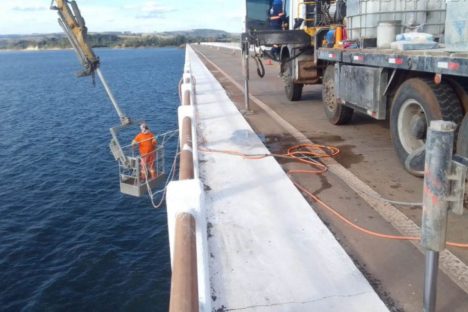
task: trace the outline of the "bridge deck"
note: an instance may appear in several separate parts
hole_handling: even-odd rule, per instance
[[[300,193],[274,158],[250,160],[230,155],[204,152],[200,156],[200,174],[205,187],[206,211],[208,226],[208,244],[212,305],[214,311],[387,311],[386,307],[365,278]],[[225,90],[205,67],[192,50],[188,48],[193,74],[196,79],[196,90],[199,142],[201,148],[238,151],[249,154],[270,153],[226,94]]]

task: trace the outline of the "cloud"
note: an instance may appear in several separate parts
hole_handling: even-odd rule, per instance
[[[141,7],[141,9],[137,16],[139,18],[158,18],[162,17],[167,13],[175,11],[174,9],[159,4],[155,1],[146,1]]]
[[[45,1],[29,0],[23,0],[21,1],[10,1],[0,4],[0,9],[2,9],[6,11],[17,12],[30,12],[45,11],[49,9],[50,0]]]
[[[115,31],[151,32],[158,31],[183,30],[195,28],[210,28],[238,32],[242,29],[243,11],[243,6],[236,1],[216,0],[204,0],[175,2],[171,0],[78,0],[79,5],[90,32]],[[51,0],[0,0],[0,34],[56,33],[62,31],[57,23],[57,13],[48,9]],[[218,10],[216,14],[208,14],[214,9]]]
[[[10,9],[13,11],[26,12],[31,12],[44,11],[49,9],[48,7],[40,6],[34,6],[30,7],[24,6],[16,6]]]

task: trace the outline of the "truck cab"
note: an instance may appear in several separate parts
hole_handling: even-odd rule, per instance
[[[285,85],[285,93],[287,98],[292,101],[297,101],[301,99],[303,86],[307,84],[316,84],[321,83],[324,67],[317,58],[315,51],[322,46],[325,37],[335,19],[330,14],[331,3],[325,2],[310,2],[290,0],[282,1],[284,16],[281,29],[271,27],[270,14],[273,4],[273,0],[246,0],[246,31],[256,44],[279,49],[278,56],[270,56],[280,63],[280,73]]]

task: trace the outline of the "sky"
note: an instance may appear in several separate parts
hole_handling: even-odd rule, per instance
[[[143,32],[143,33],[204,28],[216,29],[239,33],[243,31],[243,21],[245,13],[245,5],[243,0],[115,0],[76,0],[90,32],[120,31]],[[0,0],[0,34],[22,34],[45,33],[55,33],[63,31],[58,25],[56,12],[49,10],[51,0]]]

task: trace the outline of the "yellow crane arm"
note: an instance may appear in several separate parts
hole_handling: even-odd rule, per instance
[[[92,74],[99,66],[99,58],[97,57],[87,41],[87,27],[76,2],[77,1],[57,0],[52,0],[51,8],[58,11],[59,18],[58,22],[63,29],[80,60],[85,69],[79,76],[87,76]],[[54,6],[54,1],[56,5]]]
[[[93,75],[96,73],[102,83],[105,90],[120,119],[122,125],[126,125],[131,124],[131,119],[124,114],[116,100],[99,67],[100,61],[87,41],[87,27],[75,0],[52,0],[50,9],[57,10],[59,17],[58,21],[67,36],[79,59],[85,70],[79,74],[79,77]]]

